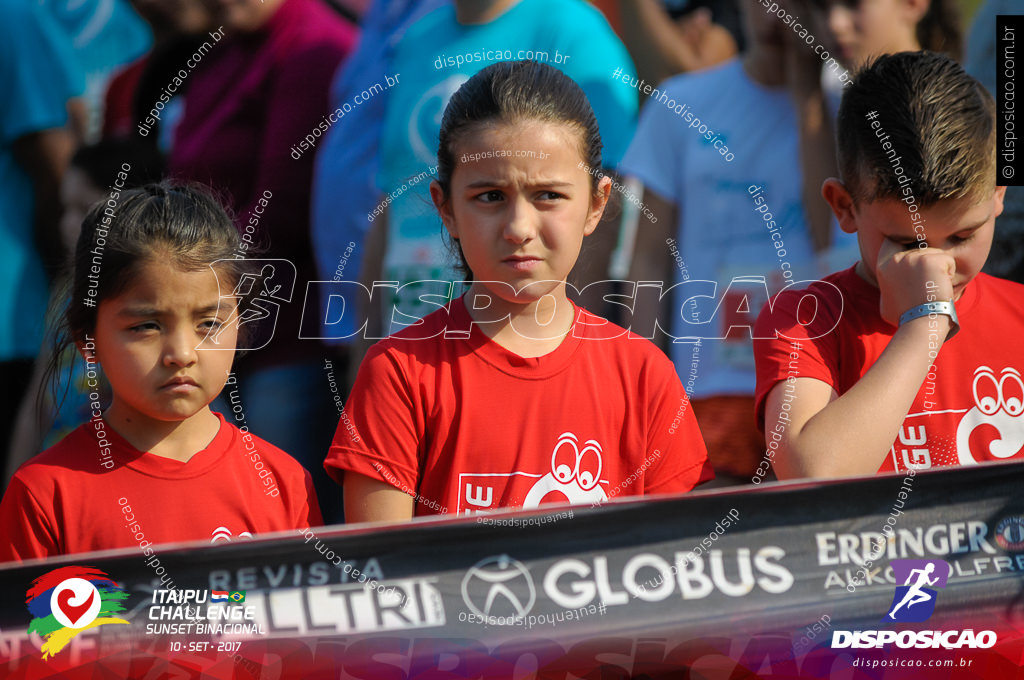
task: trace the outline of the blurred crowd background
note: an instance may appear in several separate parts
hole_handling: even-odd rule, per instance
[[[995,87],[995,16],[1020,12],[1015,0],[322,0],[0,0],[6,18],[0,25],[0,372],[5,390],[0,418],[7,474],[89,418],[76,370],[67,395],[52,395],[39,378],[51,357],[44,328],[61,307],[61,278],[87,207],[108,197],[122,164],[129,164],[129,187],[169,177],[201,182],[218,192],[242,229],[259,206],[259,257],[289,259],[298,270],[294,296],[281,304],[272,342],[235,360],[242,400],[251,430],[296,457],[313,472],[327,522],[341,520],[340,490],[323,473],[322,462],[340,416],[333,391],[345,391],[370,340],[397,329],[390,310],[417,317],[433,309],[420,301],[425,293],[453,294],[444,281],[459,281],[428,193],[442,111],[452,93],[495,54],[531,54],[565,71],[584,88],[597,114],[604,144],[603,166],[643,201],[643,211],[620,197],[587,245],[572,281],[580,289],[595,281],[712,279],[733,298],[722,301],[721,340],[705,340],[700,350],[659,335],[688,389],[721,484],[747,482],[765,449],[753,419],[753,363],[748,330],[765,300],[764,284],[741,290],[729,285],[735,277],[764,276],[770,295],[789,282],[780,275],[778,255],[748,190],[760,186],[781,230],[795,280],[817,278],[852,264],[857,257],[854,237],[839,231],[818,191],[823,179],[836,174],[832,127],[845,76],[878,53],[923,49],[946,52],[991,90]],[[429,281],[367,300],[345,297],[347,313],[337,321],[328,307],[315,340],[298,338],[307,281]],[[998,224],[989,273],[1024,282],[1024,199],[1014,188]],[[638,307],[629,320],[618,307],[584,291],[580,303],[623,324],[678,317],[669,295],[660,309]],[[701,134],[646,85],[686,106],[716,137]],[[692,310],[703,319],[715,310]]]

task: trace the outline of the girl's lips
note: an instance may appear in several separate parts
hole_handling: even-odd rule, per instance
[[[199,389],[197,385],[190,383],[172,383],[161,388],[174,394],[189,394]]]
[[[543,261],[539,258],[533,257],[524,257],[517,256],[506,258],[501,262],[507,265],[517,271],[529,271]]]
[[[169,391],[185,393],[198,389],[198,385],[193,379],[186,377],[181,377],[177,378],[174,378],[168,381],[161,386],[161,389],[165,389]]]

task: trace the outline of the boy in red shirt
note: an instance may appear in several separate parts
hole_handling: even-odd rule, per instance
[[[756,335],[757,389],[757,418],[766,435],[766,461],[772,461],[779,478],[832,477],[966,464],[1024,456],[1024,361],[1015,342],[1024,332],[1024,286],[979,273],[991,248],[995,218],[1002,212],[1005,187],[995,186],[995,108],[989,93],[952,60],[932,52],[907,52],[883,56],[860,72],[844,93],[838,121],[838,151],[841,179],[828,179],[821,189],[844,231],[857,233],[862,260],[801,292],[783,292],[760,313]]]

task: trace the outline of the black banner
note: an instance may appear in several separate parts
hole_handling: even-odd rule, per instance
[[[64,672],[64,677],[110,677],[159,677],[176,669],[186,677],[239,678],[454,678],[511,677],[525,666],[544,669],[544,677],[829,677],[896,658],[955,664],[933,672],[919,667],[885,668],[885,677],[1018,677],[1024,638],[1024,463],[937,470],[914,475],[811,484],[774,484],[672,497],[448,519],[429,519],[399,526],[310,530],[226,545],[84,555],[3,569],[1,677],[40,677],[40,668]],[[39,634],[26,632],[34,616],[23,604],[34,580],[71,565],[99,569],[125,589],[123,622],[83,629],[47,660],[41,659]],[[893,561],[933,561],[947,578],[930,590],[932,601],[901,612],[935,610],[921,622],[882,620],[898,603],[899,582]],[[957,631],[944,638],[960,647],[830,647],[854,639],[853,632],[871,630],[909,631]],[[990,629],[997,638],[973,646],[974,635]],[[881,677],[882,666],[862,676]]]

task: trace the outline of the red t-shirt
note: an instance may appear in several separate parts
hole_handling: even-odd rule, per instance
[[[1024,286],[980,273],[966,288],[956,307],[961,331],[943,345],[944,336],[936,338],[938,352],[897,437],[879,472],[968,464],[1024,456],[1024,384],[1021,379],[1024,363],[1020,340],[1024,335]],[[765,398],[774,386],[790,377],[813,377],[830,385],[842,396],[867,372],[887,346],[896,329],[880,318],[880,291],[849,269],[830,276],[800,292],[782,292],[772,308],[763,309],[756,327],[756,337],[773,337],[776,329],[787,337],[770,340],[754,340],[757,369],[756,409],[759,425],[764,429]],[[795,312],[800,305],[800,313],[799,324]]]
[[[57,444],[24,464],[15,474],[0,504],[0,523],[5,537],[0,543],[0,562],[126,547],[195,540],[217,543],[269,532],[291,530],[323,524],[309,472],[287,454],[262,439],[241,431],[218,414],[220,429],[208,446],[184,463],[137,450],[107,425],[103,431],[109,447],[100,439],[93,420],[80,426]]]
[[[471,321],[461,297],[424,318],[422,324],[408,328],[374,345],[363,361],[324,467],[341,484],[345,469],[385,481],[417,498],[415,514],[464,513],[511,507],[532,507],[551,502],[597,503],[614,497],[687,491],[713,477],[700,431],[671,361],[650,342],[577,307],[572,330],[555,350],[538,358],[521,358],[492,341]]]

